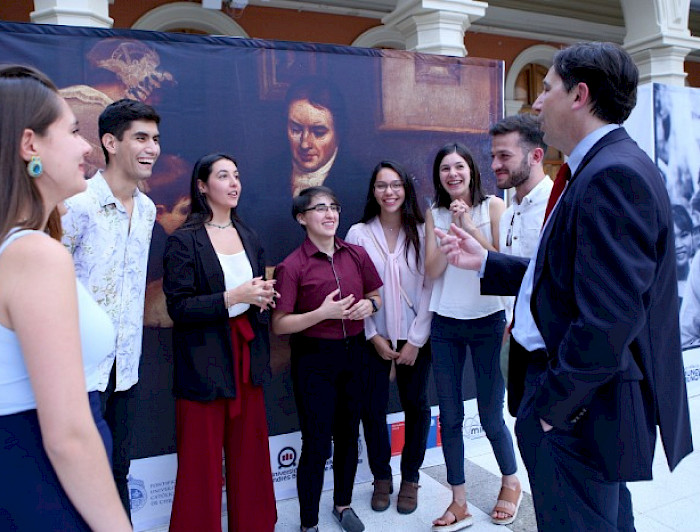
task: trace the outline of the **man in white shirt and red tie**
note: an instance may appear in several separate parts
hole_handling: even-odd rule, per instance
[[[553,211],[545,223],[536,253],[531,261],[484,250],[473,238],[453,225],[449,234],[436,231],[451,264],[482,272],[482,293],[517,294],[510,357],[525,357],[523,393],[517,412],[516,432],[523,459],[528,470],[539,531],[634,531],[631,497],[625,482],[651,479],[657,424],[670,469],[693,450],[680,344],[674,235],[670,201],[658,169],[620,125],[635,106],[638,71],[628,53],[612,43],[580,43],[559,51],[544,81],[544,89],[535,103],[546,142],[567,154],[571,177],[552,190]]]

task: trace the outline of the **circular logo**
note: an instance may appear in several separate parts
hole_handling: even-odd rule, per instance
[[[144,481],[128,476],[128,485],[130,497],[130,503],[131,511],[134,512],[138,511],[143,508],[146,504],[148,497]]]
[[[297,451],[292,447],[288,446],[283,448],[279,451],[277,459],[278,461],[278,468],[282,469],[294,466],[296,466],[297,455]]]
[[[474,416],[469,418],[465,418],[463,426],[463,434],[466,439],[474,440],[480,438],[484,435],[484,430],[481,424],[478,414]]]

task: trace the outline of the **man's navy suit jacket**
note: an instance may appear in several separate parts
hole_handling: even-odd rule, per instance
[[[586,154],[544,230],[536,259],[531,306],[534,319],[546,345],[548,364],[535,393],[535,412],[557,430],[574,431],[588,443],[591,455],[609,481],[627,481],[651,479],[657,424],[660,428],[662,440],[671,470],[692,448],[688,407],[680,343],[673,220],[668,195],[657,168],[621,127],[607,134]],[[517,294],[528,261],[496,253],[489,253],[482,281],[482,293]]]

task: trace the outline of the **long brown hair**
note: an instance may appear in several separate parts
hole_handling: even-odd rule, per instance
[[[4,238],[13,227],[42,230],[44,226],[45,210],[41,195],[33,179],[28,174],[26,164],[20,154],[21,140],[25,130],[29,129],[41,136],[45,135],[49,126],[60,117],[60,101],[56,87],[43,73],[30,67],[15,65],[2,65],[0,69],[0,147],[0,241]],[[60,217],[56,209],[50,214],[49,232],[53,238],[60,238]]]

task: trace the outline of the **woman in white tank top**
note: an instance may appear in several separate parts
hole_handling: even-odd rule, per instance
[[[492,522],[505,525],[515,518],[520,496],[520,485],[515,473],[517,469],[512,438],[502,418],[505,388],[499,365],[499,356],[505,325],[504,305],[498,296],[481,296],[478,273],[459,269],[449,264],[439,249],[434,232],[435,226],[447,232],[452,222],[470,233],[487,249],[498,251],[499,218],[506,207],[500,198],[485,195],[481,187],[480,174],[472,156],[464,145],[453,143],[443,147],[436,155],[433,168],[435,203],[426,211],[426,274],[434,279],[430,308],[434,313],[431,329],[431,345],[433,356],[433,369],[439,401],[441,438],[447,471],[447,479],[452,488],[453,500],[442,516],[433,522],[433,531],[455,531],[471,525],[471,516],[468,512],[464,471],[464,444],[462,430],[464,418],[463,374],[468,349],[471,355],[480,421],[493,449],[502,474],[502,488],[492,514]],[[509,505],[508,499],[516,501]]]
[[[109,335],[112,329],[107,316],[101,314],[82,287],[77,286],[72,258],[60,242],[60,219],[56,205],[85,188],[85,158],[92,148],[79,133],[76,117],[53,84],[43,73],[27,67],[13,65],[0,67],[0,190],[0,243],[5,243],[0,260],[0,470],[4,479],[0,486],[0,530],[71,530],[126,531],[132,528],[117,494],[105,448],[112,442],[100,436],[97,423],[103,423],[96,391],[89,400],[85,382],[91,383],[91,367],[100,355],[90,334],[81,336],[81,326]]]

